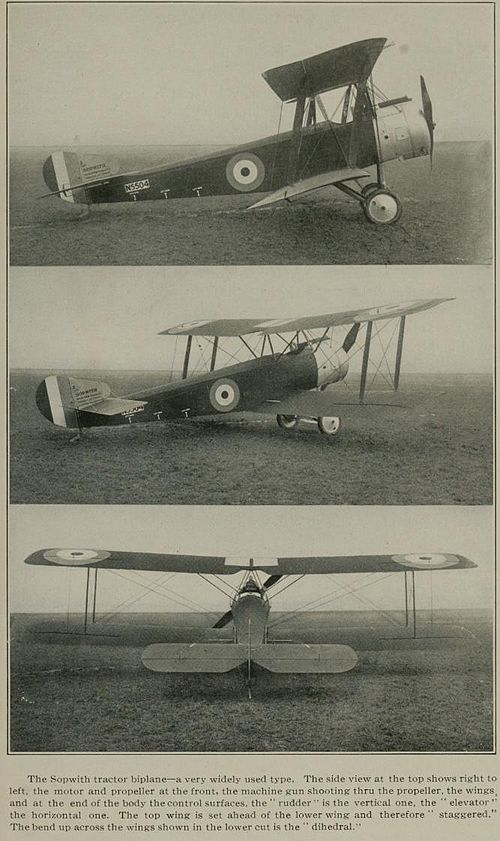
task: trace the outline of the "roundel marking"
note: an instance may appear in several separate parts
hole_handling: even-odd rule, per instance
[[[45,552],[44,555],[45,559],[54,563],[67,566],[81,566],[99,562],[109,558],[110,553],[105,551],[92,550],[88,549],[65,549],[52,549]]]
[[[219,412],[228,412],[232,410],[238,405],[240,398],[240,391],[236,381],[229,379],[221,379],[214,382],[211,387],[209,395],[211,406]]]
[[[422,569],[442,569],[454,566],[458,563],[455,555],[430,553],[428,554],[419,554],[397,555],[393,556],[393,560],[400,564],[409,568]]]
[[[228,181],[233,188],[239,191],[244,192],[255,190],[261,185],[265,177],[265,167],[261,159],[252,153],[248,152],[234,155],[228,162],[226,166],[226,176]]]

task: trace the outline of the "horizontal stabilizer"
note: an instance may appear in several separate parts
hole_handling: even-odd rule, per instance
[[[152,671],[168,673],[187,673],[191,672],[220,673],[227,672],[247,661],[248,652],[247,647],[243,645],[216,643],[211,644],[185,643],[174,643],[172,644],[156,644],[148,646],[142,653],[141,657],[143,665]]]
[[[144,401],[132,400],[120,397],[110,397],[85,407],[84,411],[96,414],[110,416],[120,414],[134,413],[142,410],[147,403]]]
[[[273,672],[280,673],[339,673],[348,671],[354,668],[359,660],[355,651],[347,645],[323,644],[310,645],[282,643],[284,644],[270,644],[264,645],[252,651],[252,661],[257,664]]]
[[[268,195],[264,198],[251,206],[247,209],[256,209],[269,205],[322,188],[323,187],[347,181],[371,176],[369,172],[359,169],[345,168],[339,170],[322,173],[299,181],[293,184],[284,187]]]

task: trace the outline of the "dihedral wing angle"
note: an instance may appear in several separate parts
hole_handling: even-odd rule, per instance
[[[271,599],[307,575],[338,575],[384,573],[390,575],[401,572],[404,576],[404,591],[407,639],[417,641],[417,618],[415,594],[415,574],[422,572],[465,570],[477,565],[462,555],[441,552],[379,555],[254,558],[248,559],[231,557],[163,554],[92,549],[49,548],[36,551],[26,559],[26,564],[59,567],[84,568],[87,572],[83,634],[99,635],[99,626],[96,622],[96,605],[98,573],[115,570],[132,570],[143,573],[173,573],[196,574],[230,598],[229,609],[212,624],[211,639],[188,643],[157,643],[147,646],[142,653],[142,664],[151,671],[169,673],[221,673],[246,664],[247,685],[250,698],[252,670],[254,664],[276,673],[327,674],[341,673],[353,669],[358,661],[358,655],[349,644],[302,644],[273,638],[273,626],[270,622]],[[239,575],[239,583],[234,587],[225,577]],[[233,629],[232,637],[220,637],[226,627]]]

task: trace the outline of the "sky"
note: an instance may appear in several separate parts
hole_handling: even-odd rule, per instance
[[[180,367],[186,338],[157,335],[163,330],[184,322],[227,317],[269,319],[318,314],[437,297],[452,297],[456,299],[407,319],[402,372],[463,373],[488,372],[492,370],[493,314],[493,283],[491,269],[485,266],[420,266],[266,267],[12,267],[10,277],[10,368],[164,371]]]
[[[292,518],[288,506],[65,506],[11,506],[9,567],[11,612],[48,612],[83,611],[86,570],[29,566],[23,563],[27,555],[40,548],[83,548],[215,555],[247,558],[263,557],[353,554],[459,553],[479,564],[477,569],[416,574],[418,607],[439,609],[466,607],[492,607],[494,587],[493,514],[490,506],[411,506],[295,506]],[[366,597],[382,609],[403,609],[403,576],[385,577],[378,583],[326,605],[325,609],[374,609]],[[355,586],[361,576],[311,577],[290,588],[272,604],[275,610],[294,610],[344,585]],[[194,575],[178,575],[168,583],[176,595],[192,599],[202,609],[226,611],[229,600]],[[108,571],[99,577],[98,611],[112,611],[127,598],[134,598],[146,591]],[[149,593],[124,611],[180,611],[184,607],[155,594]],[[157,573],[142,573],[137,579],[152,587]],[[238,577],[228,579],[234,587]]]
[[[397,4],[288,3],[80,4],[11,4],[9,12],[9,51],[10,141],[13,146],[169,144],[241,144],[276,132],[280,102],[261,77],[264,70],[364,38],[385,37],[396,45],[383,52],[376,66],[375,82],[390,97],[408,95],[420,102],[419,75],[424,74],[434,106],[437,141],[489,139],[492,131],[492,4],[440,3]]]

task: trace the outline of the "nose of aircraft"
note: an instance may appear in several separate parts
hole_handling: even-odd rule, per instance
[[[336,353],[332,354],[328,359],[317,359],[318,369],[318,374],[317,387],[323,388],[330,384],[343,380],[347,375],[349,366],[347,354],[343,349],[339,349]]]

